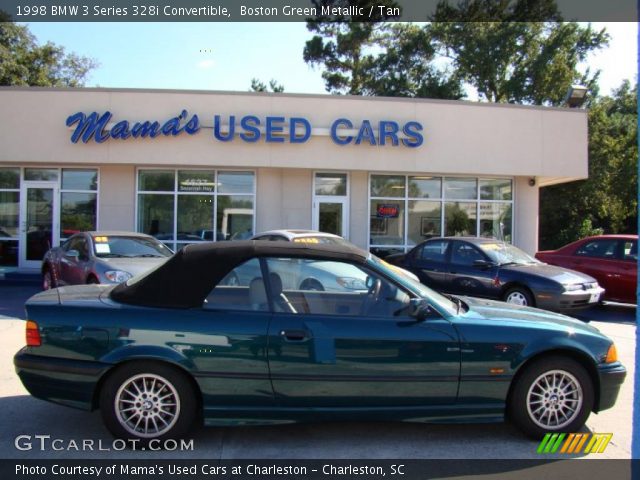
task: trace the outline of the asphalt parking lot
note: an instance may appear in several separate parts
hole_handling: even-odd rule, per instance
[[[0,285],[0,423],[2,430],[0,437],[0,458],[55,459],[68,457],[88,459],[136,458],[140,459],[173,458],[241,459],[246,458],[279,459],[311,459],[315,458],[356,459],[444,459],[448,458],[471,459],[540,459],[536,451],[538,443],[526,438],[509,424],[457,425],[433,425],[398,423],[323,423],[254,427],[200,428],[193,433],[193,451],[98,451],[96,446],[111,447],[112,438],[102,425],[99,413],[89,413],[55,405],[33,398],[25,391],[14,372],[12,356],[24,343],[23,301],[39,288],[32,285]],[[621,360],[628,369],[628,376],[615,407],[589,418],[585,432],[613,433],[611,443],[598,458],[630,458],[631,454],[634,359],[635,351],[635,308],[627,306],[605,305],[580,314],[583,320],[588,321],[615,340]],[[96,445],[94,451],[55,451],[50,448],[21,451],[15,447],[15,438],[20,435],[50,435],[52,439],[62,439],[62,445],[89,439]]]

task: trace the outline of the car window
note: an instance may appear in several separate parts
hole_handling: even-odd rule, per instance
[[[405,290],[391,281],[360,266],[346,262],[292,258],[266,258],[269,275],[269,284],[275,311],[294,314],[327,315],[362,317],[380,316],[394,318],[408,310],[411,298]]]
[[[87,241],[85,237],[82,236],[78,237],[78,238],[74,248],[78,250],[79,254],[79,259],[84,261],[88,260],[90,256],[89,253],[89,249]]]
[[[575,255],[595,258],[614,259],[616,255],[617,241],[616,239],[599,239],[586,242],[576,250]]]
[[[627,261],[633,261],[633,262],[637,261],[637,241],[633,240],[623,241],[623,249],[622,251],[623,255],[623,259]]]
[[[104,235],[97,235],[93,237],[95,253],[97,257],[125,257],[129,258],[136,257],[167,257],[171,256],[173,252],[162,243],[153,238],[143,237],[110,236]]]
[[[476,260],[485,260],[485,258],[481,252],[472,245],[467,243],[461,242],[454,242],[453,250],[452,252],[451,263],[459,265],[472,266]]]
[[[259,259],[253,258],[236,267],[219,282],[207,296],[203,303],[203,309],[210,310],[243,311],[269,311],[269,304],[265,284],[260,265]]]
[[[449,241],[445,240],[435,240],[425,243],[424,245],[419,253],[418,259],[422,260],[429,261],[445,262],[447,249],[449,245]]]

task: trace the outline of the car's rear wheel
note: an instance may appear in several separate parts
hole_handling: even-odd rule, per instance
[[[143,362],[121,366],[106,381],[100,393],[100,406],[104,424],[116,438],[135,439],[145,442],[155,439],[180,438],[188,432],[196,417],[197,405],[196,394],[186,375],[171,366],[148,362]]]
[[[503,300],[507,303],[515,305],[524,306],[534,306],[533,298],[530,292],[526,288],[520,287],[514,287],[507,290],[503,296]]]
[[[43,272],[42,285],[43,290],[48,290],[56,287],[55,281],[52,274],[51,269],[47,267]]]
[[[586,421],[593,407],[594,401],[593,385],[588,373],[579,363],[572,359],[560,355],[539,359],[527,367],[514,386],[509,399],[509,416],[516,425],[529,436],[540,439],[545,433],[574,432],[580,429]]]

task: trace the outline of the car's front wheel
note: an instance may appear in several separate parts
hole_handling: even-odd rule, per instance
[[[586,421],[593,407],[594,401],[593,384],[586,370],[575,360],[560,356],[551,356],[534,361],[517,380],[511,393],[508,407],[511,420],[530,437],[539,438],[547,433],[574,432],[580,429]]]
[[[514,305],[523,306],[534,306],[533,298],[530,292],[526,289],[522,287],[514,287],[506,291],[502,299],[507,303]]]
[[[111,433],[118,438],[139,440],[146,442],[155,439],[179,438],[184,436],[193,424],[196,417],[197,403],[194,389],[185,375],[172,366],[149,362],[140,362],[121,366],[107,379],[100,393],[100,407],[104,423]]]

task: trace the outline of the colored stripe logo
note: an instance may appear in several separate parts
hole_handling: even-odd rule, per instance
[[[553,434],[549,433],[544,436],[537,450],[537,454],[553,454],[557,453],[564,454],[577,454],[582,453],[586,454],[595,453],[603,453],[610,441],[613,435],[612,433],[570,433],[572,434],[558,433]]]

